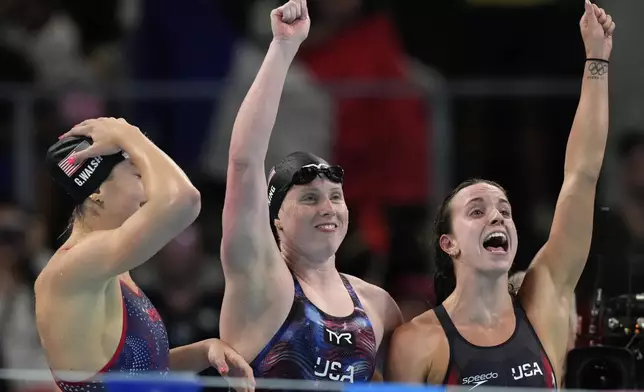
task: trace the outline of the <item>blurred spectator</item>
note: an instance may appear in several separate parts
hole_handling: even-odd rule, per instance
[[[426,104],[414,89],[408,61],[389,15],[380,9],[378,2],[357,0],[329,0],[309,3],[313,22],[309,37],[304,43],[299,58],[322,84],[330,88],[334,106],[333,153],[331,159],[346,169],[345,195],[352,214],[352,223],[348,237],[338,253],[339,268],[343,271],[360,276],[373,275],[372,269],[378,270],[375,280],[387,288],[408,286],[400,281],[406,277],[426,273],[428,260],[423,254],[418,233],[422,232],[427,218],[426,208],[430,177],[428,173],[428,116]],[[355,241],[363,241],[373,256],[372,265],[344,257],[343,253]],[[430,287],[428,282],[420,285]]]
[[[58,0],[76,25],[80,35],[78,45],[83,56],[87,58],[96,77],[102,80],[110,80],[121,76],[123,55],[121,41],[123,28],[119,16],[119,0],[102,0],[98,2],[89,2],[82,0]],[[133,4],[136,0],[130,0]]]
[[[135,277],[159,312],[166,326],[171,347],[182,346],[213,337],[219,337],[219,315],[223,294],[223,277],[220,267],[203,252],[203,239],[200,226],[195,223],[166,245],[155,257],[152,264],[144,266],[136,272]],[[208,369],[201,374],[205,375],[219,375],[214,369]]]
[[[13,155],[13,133],[9,131],[12,127],[16,119],[14,115],[15,111],[14,103],[8,99],[11,97],[3,97],[0,100],[0,127],[3,131],[0,134],[0,184],[2,184],[2,192],[9,193],[13,191],[12,186],[15,179]],[[0,83],[24,83],[28,85],[34,81],[35,73],[28,58],[18,50],[10,46],[4,42],[0,42]]]
[[[0,202],[0,367],[11,369],[34,369],[47,370],[48,366],[40,344],[40,340],[35,327],[33,283],[39,271],[37,258],[49,258],[42,246],[42,238],[29,215],[10,202]],[[53,383],[42,385],[33,381],[0,381],[0,390],[16,392],[53,389]]]
[[[215,84],[222,82],[229,72],[237,33],[222,10],[222,1],[185,0],[179,5],[175,0],[142,0],[139,23],[135,33],[131,50],[133,64],[134,80],[140,82],[174,82]],[[190,173],[197,170],[203,147],[218,100],[202,96],[193,98],[183,96],[179,99],[163,99],[140,102],[138,116],[134,122],[148,133],[154,141],[176,161],[182,168]]]
[[[93,81],[92,72],[82,53],[80,32],[76,25],[65,11],[58,7],[56,2],[52,0],[19,0],[11,3],[10,7],[6,10],[3,39],[24,54],[35,68],[36,72],[36,82],[41,87],[54,90],[75,85],[87,85]]]

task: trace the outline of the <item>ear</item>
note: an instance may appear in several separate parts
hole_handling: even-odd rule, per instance
[[[100,198],[100,190],[97,190],[97,191],[93,193],[88,197],[92,202],[101,207],[103,206],[103,202]]]
[[[282,229],[281,223],[279,219],[277,218],[275,218],[273,224],[274,222],[275,228],[278,230],[276,231],[281,231]]]
[[[446,253],[450,256],[456,256],[458,253],[458,246],[455,240],[452,239],[449,235],[445,234],[444,234],[440,236],[439,242],[440,248]]]

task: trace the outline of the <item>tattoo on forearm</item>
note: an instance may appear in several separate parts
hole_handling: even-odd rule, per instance
[[[608,72],[608,64],[603,62],[597,61],[589,61],[587,64],[589,74],[586,78],[591,79],[600,80],[605,78],[605,77]]]

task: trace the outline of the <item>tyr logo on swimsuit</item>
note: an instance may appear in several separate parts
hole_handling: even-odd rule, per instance
[[[355,340],[353,334],[350,332],[337,332],[326,328],[324,337],[326,342],[336,346],[345,347],[355,347]]]

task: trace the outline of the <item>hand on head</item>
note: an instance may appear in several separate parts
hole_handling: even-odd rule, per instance
[[[121,118],[100,118],[86,120],[75,126],[69,131],[60,136],[59,139],[72,136],[84,137],[88,137],[92,139],[92,145],[84,150],[76,152],[68,158],[71,163],[98,156],[102,156],[115,154],[121,151],[119,139],[127,130],[138,129]]]

